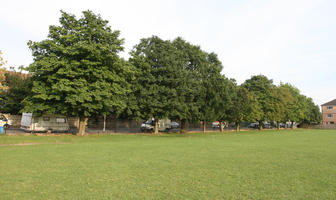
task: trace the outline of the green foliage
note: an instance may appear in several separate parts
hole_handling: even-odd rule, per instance
[[[151,38],[144,39],[143,38],[139,44],[135,46],[131,54],[130,62],[136,67],[138,73],[136,74],[137,84],[133,88],[133,93],[137,99],[137,104],[141,114],[141,118],[145,119],[152,117],[160,119],[171,116],[175,110],[175,106],[178,105],[178,94],[177,87],[179,83],[179,77],[180,77],[178,65],[179,60],[176,57],[176,52],[170,41],[165,41],[156,36],[152,36]]]
[[[200,66],[199,71],[200,83],[200,87],[199,89],[200,95],[196,102],[200,105],[199,112],[199,120],[206,122],[210,122],[216,120],[218,120],[223,113],[222,109],[225,104],[224,99],[225,90],[223,92],[227,79],[219,73],[222,71],[222,65],[218,58],[216,54],[212,53],[208,53],[204,52],[205,56],[206,56],[204,62]]]
[[[276,114],[278,110],[278,102],[276,96],[276,88],[272,80],[269,80],[266,76],[260,75],[256,75],[258,76],[254,76],[247,80],[242,84],[242,87],[246,88],[246,89],[254,94],[260,107],[261,108],[259,113],[256,113],[258,117],[257,121],[270,121],[275,119]]]
[[[33,86],[31,95],[24,100],[25,106],[24,111],[39,113],[59,113],[83,117],[87,117],[99,113],[106,113],[112,110],[118,112],[125,108],[125,97],[129,92],[129,85],[127,79],[133,71],[132,67],[119,57],[118,53],[122,51],[123,40],[119,38],[119,31],[112,31],[107,21],[96,15],[90,11],[84,11],[82,16],[79,20],[73,15],[61,11],[62,15],[59,21],[60,25],[56,25],[50,26],[49,30],[48,39],[38,42],[29,41],[28,45],[32,52],[35,61],[26,69],[32,74]]]
[[[4,75],[5,75],[5,84],[8,89],[0,93],[0,110],[5,113],[18,114],[19,114],[20,110],[23,109],[22,100],[24,99],[30,94],[32,85],[31,78],[24,75],[20,73],[11,71],[7,71]]]
[[[143,39],[134,48],[131,52],[131,56],[128,62],[122,59],[118,55],[123,49],[123,40],[119,38],[119,31],[112,31],[107,21],[89,11],[84,11],[82,16],[79,20],[73,15],[61,11],[60,25],[50,26],[48,38],[40,42],[28,41],[28,45],[32,52],[35,61],[27,68],[32,77],[32,89],[30,94],[23,102],[25,106],[23,111],[38,113],[54,113],[79,116],[83,125],[85,118],[95,115],[113,112],[124,118],[139,118],[146,119],[152,117],[157,119],[166,118],[184,121],[199,121],[210,122],[215,120],[240,122],[245,121],[275,121],[318,122],[321,118],[318,108],[314,104],[312,100],[300,94],[298,89],[288,84],[274,85],[273,81],[262,75],[254,76],[247,80],[240,86],[236,86],[235,80],[230,80],[220,73],[223,67],[216,54],[203,51],[199,46],[193,45],[178,37],[174,41],[163,40],[156,36]],[[11,82],[18,85],[6,94],[6,108],[17,114],[19,107],[14,108],[15,103],[27,93],[29,84],[22,83],[13,77]],[[0,73],[0,88],[3,92],[5,89],[2,74]],[[5,63],[0,54],[0,67]],[[22,95],[15,95],[21,92]]]
[[[250,92],[244,87],[240,86],[236,86],[232,96],[232,101],[233,103],[230,109],[229,121],[234,122],[238,124],[245,121],[258,121],[258,119],[260,119],[261,108],[259,106],[258,102],[254,93]]]
[[[218,59],[216,54],[202,51],[199,46],[192,45],[181,38],[177,38],[173,41],[163,40],[156,36],[150,38],[144,39],[132,50],[130,61],[138,69],[137,78],[137,84],[133,84],[134,94],[137,97],[138,105],[142,118],[146,118],[153,117],[157,119],[168,117],[172,119],[177,119],[183,121],[209,121],[216,120],[223,115],[225,104],[224,100],[229,92],[225,88],[228,81],[225,77],[221,75],[222,65]]]
[[[201,50],[199,46],[193,45],[187,42],[180,37],[171,42],[173,46],[174,46],[178,63],[177,73],[178,79],[178,83],[176,89],[178,93],[178,102],[175,106],[175,110],[171,116],[174,119],[184,120],[189,122],[194,121],[199,121],[199,111],[200,107],[199,100],[202,93],[200,89],[202,85],[200,79],[201,74],[200,70],[206,61],[206,53]]]
[[[285,85],[281,83],[277,89],[277,96],[279,99],[279,108],[276,119],[277,122],[285,122],[290,121],[289,116],[292,115],[293,110],[295,105],[294,104],[294,97],[291,92],[289,84],[285,84]]]
[[[177,107],[179,111],[176,113],[177,119],[184,119],[188,121],[209,121],[216,120],[224,116],[225,109],[228,102],[228,94],[230,94],[229,81],[225,76],[221,75],[222,65],[215,53],[208,53],[202,50],[199,46],[193,45],[185,41],[181,38],[177,38],[172,42],[178,52],[179,68],[178,72],[180,76],[179,79],[179,83],[177,87],[179,92],[179,99]]]
[[[4,69],[3,66],[4,64],[5,66],[6,62],[3,58],[2,55],[2,51],[0,51],[0,92],[1,94],[4,90],[5,92],[7,88],[5,84],[5,75],[4,75],[6,71],[5,67]],[[1,96],[0,99],[1,101]]]
[[[305,97],[304,110],[304,117],[302,121],[302,122],[310,124],[313,123],[317,124],[321,122],[322,118],[322,116],[318,105],[315,105],[312,99],[310,98]]]
[[[280,88],[281,88],[283,94],[286,94],[287,98],[285,99],[284,100],[284,111],[283,120],[286,121],[292,121],[301,122],[304,118],[304,112],[305,96],[301,95],[299,90],[295,87],[289,84],[280,84]]]

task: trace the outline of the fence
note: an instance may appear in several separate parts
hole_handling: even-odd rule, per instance
[[[118,119],[113,115],[107,115],[106,118],[105,123],[105,127],[106,131],[110,132],[131,133],[135,133],[140,132],[140,128],[142,123],[146,120],[128,120]],[[90,118],[89,119],[87,125],[88,129],[92,129],[92,131],[102,131],[104,127],[104,117],[102,116],[98,116]],[[203,127],[201,122],[197,122],[195,123],[187,123],[186,126],[189,131],[201,131]],[[207,123],[206,127],[208,128],[206,129],[212,129],[212,123]],[[177,123],[181,124],[178,120]],[[87,131],[90,132],[90,130]]]
[[[107,115],[105,122],[105,129],[107,132],[132,133],[136,133],[140,132],[140,128],[144,120],[128,120],[118,119],[113,115]],[[87,133],[98,133],[103,131],[104,125],[104,118],[105,117],[101,116],[90,117],[87,123]],[[21,115],[16,115],[4,114],[12,123],[13,128],[19,128],[21,124]],[[202,122],[195,122],[193,123],[186,123],[186,127],[188,131],[203,131],[203,126]],[[79,126],[79,121],[78,117],[68,117],[68,122],[71,129],[77,129]],[[313,126],[309,125],[302,128],[328,129],[336,129],[336,125],[329,124],[327,125],[315,125]],[[219,130],[219,128],[213,128],[211,121],[206,124],[206,128],[208,131],[215,130]],[[242,123],[240,128],[246,128],[249,123]],[[227,130],[235,129],[234,124],[230,124],[230,128],[224,128]],[[178,120],[177,123],[181,124]]]
[[[336,129],[336,124],[320,124],[318,125],[311,125],[303,126],[302,128],[318,129]]]

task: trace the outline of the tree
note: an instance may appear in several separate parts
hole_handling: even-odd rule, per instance
[[[274,104],[274,108],[273,121],[275,121],[277,125],[277,128],[280,129],[280,122],[284,122],[283,121],[286,115],[286,112],[290,112],[289,107],[292,103],[293,99],[291,95],[291,94],[287,88],[283,87],[279,86],[274,88],[273,93],[271,96],[273,97]]]
[[[140,87],[136,86],[135,96],[137,96],[139,108],[143,118],[147,118],[154,117],[156,123],[154,133],[158,133],[157,124],[159,119],[164,118],[179,119],[182,123],[182,133],[184,129],[185,121],[190,121],[215,119],[214,111],[216,111],[215,105],[219,102],[218,94],[220,89],[219,84],[221,77],[220,72],[222,67],[217,57],[214,53],[207,53],[201,50],[199,46],[192,45],[181,38],[178,38],[173,41],[163,40],[156,36],[150,38],[142,39],[138,45],[137,44],[131,53],[130,61],[139,71],[137,79]],[[217,86],[217,90],[213,89]]]
[[[29,41],[28,45],[32,52],[35,61],[25,69],[30,72],[32,76],[33,85],[31,95],[24,100],[25,111],[40,113],[60,113],[79,117],[79,135],[85,135],[85,125],[88,117],[99,113],[103,114],[112,111],[121,112],[125,105],[124,99],[129,91],[129,85],[125,78],[128,74],[132,72],[132,67],[119,57],[118,53],[122,51],[123,40],[119,38],[119,31],[112,31],[107,21],[102,19],[100,15],[96,15],[90,11],[84,11],[82,16],[79,20],[73,15],[61,11],[60,26],[54,25],[49,27],[48,39],[38,42]]]
[[[174,49],[169,41],[165,41],[156,36],[152,36],[152,37],[141,40],[139,44],[135,46],[131,53],[131,57],[129,61],[135,66],[139,73],[137,75],[138,85],[141,87],[133,88],[137,91],[134,91],[138,101],[138,107],[141,113],[141,117],[146,119],[154,117],[155,123],[154,133],[158,134],[158,120],[164,118],[168,117],[173,108],[174,101],[176,100],[177,94],[175,88],[176,83],[174,80],[174,76],[176,67],[174,55]]]
[[[5,92],[7,88],[4,82],[5,82],[5,75],[6,69],[2,67],[6,64],[6,61],[3,59],[2,55],[2,51],[0,51],[0,93],[4,92],[4,90]],[[0,99],[1,101],[1,97]]]
[[[19,72],[11,71],[6,71],[4,75],[5,75],[5,81],[4,81],[7,88],[7,90],[3,91],[0,95],[0,109],[2,112],[14,114],[19,114],[19,113],[23,108],[23,106],[22,101],[30,94],[32,85],[31,79],[27,74],[23,74]]]
[[[304,110],[304,117],[302,121],[303,123],[312,124],[318,124],[321,122],[322,118],[322,116],[318,105],[315,105],[312,99],[312,98],[305,97]]]
[[[232,96],[232,106],[230,106],[229,113],[230,111],[229,119],[231,122],[235,122],[237,131],[240,131],[240,123],[246,121],[254,121],[260,119],[261,109],[254,94],[255,93],[250,92],[244,87],[240,86],[236,86]]]
[[[200,112],[200,106],[199,101],[202,94],[201,90],[202,86],[201,78],[202,74],[202,69],[207,63],[207,54],[201,50],[200,46],[194,45],[189,43],[182,39],[183,38],[177,37],[172,43],[175,49],[176,56],[176,60],[178,60],[177,66],[176,73],[178,84],[176,85],[176,89],[178,94],[177,99],[177,104],[175,104],[174,110],[170,116],[172,119],[176,119],[181,121],[181,133],[186,132],[186,122],[199,122]]]
[[[235,80],[234,79],[230,79],[226,78],[223,74],[219,91],[220,99],[219,105],[217,111],[216,111],[218,116],[217,119],[219,122],[220,132],[223,132],[223,122],[229,122],[232,120],[233,110],[235,106],[235,101],[236,89],[237,85]]]
[[[216,54],[214,53],[208,53],[204,52],[206,60],[200,67],[199,71],[200,77],[200,82],[201,82],[199,90],[200,94],[197,102],[200,106],[199,109],[199,118],[203,123],[203,131],[205,134],[206,128],[206,123],[212,121],[217,120],[222,113],[221,110],[223,103],[221,99],[222,90],[223,88],[221,87],[224,80],[225,79],[220,73],[223,67]]]
[[[284,111],[283,120],[285,123],[290,121],[291,123],[292,121],[292,126],[291,126],[293,129],[293,122],[297,122],[302,121],[304,117],[304,98],[300,93],[299,89],[287,83],[288,84],[280,84],[279,88],[280,87],[283,93],[289,93],[285,95],[288,96],[284,102]]]
[[[276,114],[278,109],[277,110],[278,102],[276,96],[276,88],[274,84],[273,86],[273,81],[268,79],[266,76],[262,75],[258,75],[256,76],[252,76],[251,79],[246,80],[242,85],[244,87],[251,92],[253,92],[258,102],[261,109],[260,108],[261,113],[258,113],[259,118],[257,120],[259,123],[259,128],[261,131],[264,120],[265,121],[274,120]]]

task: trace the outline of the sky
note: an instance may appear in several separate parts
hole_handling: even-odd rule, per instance
[[[124,41],[125,51],[120,55],[126,59],[130,57],[128,53],[141,39],[156,35],[163,39],[172,40],[180,36],[190,43],[201,46],[204,51],[216,53],[223,64],[222,74],[230,78],[234,78],[240,84],[254,75],[262,74],[273,80],[275,84],[290,83],[299,89],[302,94],[312,98],[315,103],[320,105],[336,98],[336,1],[332,0],[193,0],[118,0],[97,0],[93,1],[83,0],[78,1],[70,0],[47,1],[43,0],[2,0],[0,8],[0,49],[3,53],[2,57],[7,60],[7,67],[12,66],[17,67],[22,65],[27,66],[32,63],[33,58],[27,44],[28,40],[37,41],[47,39],[49,25],[59,25],[60,10],[73,14],[79,18],[84,10],[91,10],[96,14],[100,14],[102,18],[108,20],[112,30],[119,30]]]

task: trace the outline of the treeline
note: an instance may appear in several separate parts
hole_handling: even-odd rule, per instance
[[[28,44],[33,53],[34,61],[26,70],[30,72],[31,78],[22,80],[32,81],[32,88],[29,93],[20,104],[24,106],[23,111],[39,113],[59,113],[80,117],[80,127],[79,134],[85,134],[85,123],[88,117],[99,114],[115,113],[121,118],[131,119],[136,118],[147,119],[153,117],[156,122],[154,133],[158,132],[158,119],[167,118],[181,121],[181,131],[184,132],[186,122],[204,121],[204,130],[206,122],[217,121],[234,122],[238,125],[245,121],[261,123],[265,121],[319,123],[321,119],[319,107],[313,103],[312,99],[302,95],[298,89],[289,84],[274,85],[273,81],[262,75],[253,76],[239,86],[234,79],[230,79],[221,74],[223,66],[215,53],[209,53],[179,37],[171,41],[162,39],[156,36],[142,39],[132,50],[128,60],[121,59],[118,54],[123,50],[123,40],[119,38],[119,31],[112,31],[107,21],[89,11],[84,11],[82,16],[79,20],[73,15],[63,12],[59,26],[50,26],[48,38],[40,42],[29,42]],[[2,110],[7,101],[1,100]],[[10,84],[6,92],[11,90]]]

